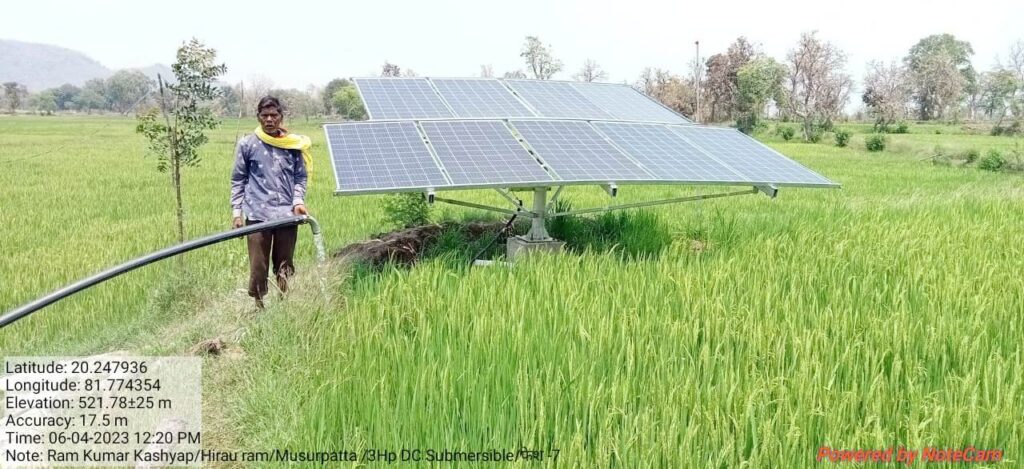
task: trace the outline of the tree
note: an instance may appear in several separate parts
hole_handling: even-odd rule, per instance
[[[350,81],[345,79],[337,78],[328,82],[323,89],[321,96],[324,110],[329,114],[333,114],[339,111],[335,106],[334,108],[333,100],[334,94],[340,89],[352,85]]]
[[[107,97],[114,111],[126,114],[137,106],[154,88],[154,82],[139,70],[122,70],[117,72],[108,79],[106,85]]]
[[[588,82],[603,81],[607,79],[608,75],[606,71],[602,69],[596,61],[589,58],[585,60],[583,65],[574,77],[575,80],[579,81]]]
[[[741,36],[730,46],[725,54],[716,54],[709,57],[705,63],[706,69],[704,85],[710,102],[709,116],[711,121],[715,121],[734,116],[739,111],[738,82],[738,71],[758,55],[756,48],[745,38]]]
[[[781,104],[785,99],[783,83],[787,74],[787,68],[770,57],[763,56],[754,59],[741,67],[737,72],[737,123],[740,130],[749,133],[756,127],[759,120],[765,115],[766,109],[770,103]]]
[[[692,82],[685,79],[666,70],[647,67],[642,71],[640,76],[632,87],[657,100],[666,106],[684,115],[693,116],[696,110],[696,89]]]
[[[75,99],[81,91],[81,89],[73,85],[67,83],[56,88],[50,89],[54,97],[56,106],[60,110],[70,110],[74,105],[74,101]]]
[[[215,79],[226,72],[226,65],[215,63],[216,51],[193,38],[178,49],[176,62],[171,66],[177,82],[166,86],[160,79],[160,107],[139,115],[136,131],[148,137],[150,151],[157,156],[157,168],[161,173],[170,169],[175,192],[179,241],[185,241],[184,210],[181,192],[183,167],[195,167],[200,163],[199,148],[209,140],[204,131],[216,128],[219,123],[212,111],[203,104],[219,97],[220,88],[215,85]]]
[[[525,61],[529,70],[535,79],[548,80],[555,74],[562,70],[563,65],[561,61],[553,57],[550,50],[550,45],[546,46],[535,36],[527,36],[522,50],[520,55]]]
[[[106,101],[104,97],[91,88],[84,88],[73,100],[74,105],[77,109],[86,111],[88,113],[94,110],[104,109],[106,106]]]
[[[252,75],[248,80],[241,83],[239,88],[239,93],[241,97],[241,111],[239,115],[240,118],[247,113],[252,113],[248,115],[255,115],[257,111],[255,108],[259,100],[263,97],[269,94],[270,90],[274,87],[273,81],[264,75]]]
[[[109,109],[109,100],[107,97],[107,81],[101,78],[95,78],[86,81],[82,87],[83,93],[86,91],[92,92],[87,101],[91,101],[95,106],[88,108],[98,110],[105,109]],[[98,97],[99,104],[96,104],[96,97]],[[78,103],[76,100],[76,106]]]
[[[381,77],[401,77],[401,68],[397,65],[391,63],[386,60],[383,66],[382,65]]]
[[[220,116],[238,116],[241,112],[241,94],[237,88],[229,85],[222,85],[220,89],[219,95],[216,106],[216,113]]]
[[[1008,112],[1014,108],[1014,97],[1021,85],[1013,71],[1005,69],[998,69],[990,72],[983,73],[980,80],[981,98],[981,107],[988,118],[996,120],[995,127],[1000,127]]]
[[[492,78],[495,76],[494,73],[493,68],[490,64],[480,65],[480,78]]]
[[[524,79],[528,78],[525,72],[520,69],[516,69],[518,70],[508,71],[503,74],[503,78],[508,79]]]
[[[30,106],[41,114],[46,115],[52,115],[58,108],[54,92],[53,90],[44,90],[32,96],[30,100]]]
[[[316,115],[320,104],[317,99],[307,92],[296,89],[273,89],[268,91],[269,94],[280,99],[288,115],[301,116],[307,121],[311,115]]]
[[[976,73],[969,61],[974,52],[969,42],[958,40],[950,33],[925,37],[912,47],[904,60],[908,70],[919,117],[924,120],[944,117],[951,107],[959,103],[966,89],[973,87],[976,82]]]
[[[843,72],[847,58],[837,47],[830,43],[818,39],[815,32],[802,34],[797,46],[787,54],[788,75],[787,81],[787,98],[784,103],[785,111],[792,116],[801,120],[804,139],[810,141],[820,134],[821,128],[830,126],[833,120],[839,116],[852,88],[852,79]]]
[[[25,99],[28,94],[27,89],[24,85],[12,81],[3,84],[4,90],[4,101],[8,109],[9,113],[13,115],[17,109],[21,107]]]
[[[868,62],[868,71],[864,79],[864,91],[862,95],[862,101],[867,107],[871,115],[875,120],[875,131],[887,131],[889,127],[905,117],[912,93],[907,69],[898,63],[894,62],[887,65],[876,61]]]
[[[366,115],[365,108],[356,89],[352,84],[337,90],[332,98],[332,105],[342,117],[351,120],[360,120],[365,119]]]

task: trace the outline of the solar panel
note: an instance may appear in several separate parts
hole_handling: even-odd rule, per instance
[[[571,83],[572,86],[590,101],[611,115],[618,120],[644,121],[674,123],[689,123],[690,121],[669,110],[645,95],[626,85],[591,83]]]
[[[692,126],[670,126],[671,129],[718,160],[728,165],[751,180],[781,185],[815,185],[833,187],[838,185],[778,153],[734,129]]]
[[[429,151],[413,122],[368,122],[364,123],[338,124],[324,126],[336,175],[338,192],[375,191],[440,187],[450,185]]]
[[[611,115],[595,105],[574,88],[571,83],[540,80],[506,80],[505,83],[514,90],[534,109],[543,117],[556,118],[606,119],[613,119]]]
[[[652,176],[609,143],[586,122],[576,121],[528,121],[518,120],[511,122],[513,126],[546,163],[555,171],[560,179],[571,181],[585,181],[608,182],[634,180],[651,180]]]
[[[356,78],[355,81],[371,119],[408,119],[447,118],[454,117],[451,111],[426,80],[421,78]]]
[[[552,178],[515,138],[504,123],[495,121],[426,121],[421,124],[435,151],[455,185],[467,185],[513,184],[538,182],[550,183]]]
[[[745,182],[750,180],[746,177],[692,145],[667,127],[659,124],[642,124],[595,122],[594,126],[608,137],[612,142],[639,162],[658,179],[686,182]]]
[[[534,113],[525,106],[498,80],[490,79],[430,79],[432,83],[444,99],[451,107],[457,117],[472,118],[490,118],[535,117]]]

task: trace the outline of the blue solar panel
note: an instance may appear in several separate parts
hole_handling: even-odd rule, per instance
[[[606,112],[591,102],[582,94],[573,87],[571,83],[540,80],[505,80],[506,84],[510,87],[543,117],[554,118],[602,119],[604,120],[613,119],[612,115]]]
[[[500,81],[493,79],[431,79],[430,81],[454,111],[457,117],[470,118],[490,118],[535,117],[534,113],[521,103]]]
[[[638,161],[658,179],[685,182],[717,182],[721,183],[749,181],[746,177],[694,146],[664,125],[658,124],[641,124],[594,122],[594,126],[603,133],[617,146]]]
[[[399,189],[436,188],[450,185],[429,151],[413,122],[367,122],[365,123],[335,124],[324,126],[338,184],[337,192],[384,191]]]
[[[354,79],[371,119],[379,120],[384,119],[408,119],[449,118],[455,116],[441,98],[434,90],[426,79],[420,78],[358,78]]]
[[[607,182],[637,180],[650,180],[654,178],[637,164],[615,148],[587,123],[579,121],[526,121],[518,120],[511,123],[537,153],[557,174],[559,179],[570,181],[584,181]]]
[[[669,110],[657,102],[626,85],[593,83],[572,83],[571,85],[591,102],[605,111],[618,120],[643,121],[673,123],[689,123],[688,120]]]
[[[502,122],[492,121],[426,121],[421,124],[437,155],[455,185],[470,185],[515,184],[537,182],[551,183],[552,178],[519,142]]]
[[[669,127],[689,142],[732,168],[752,181],[759,181],[780,185],[816,185],[833,187],[838,185],[831,181],[791,160],[751,138],[733,129],[685,125]]]

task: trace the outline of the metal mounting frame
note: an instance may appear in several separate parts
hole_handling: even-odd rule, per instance
[[[551,239],[545,228],[545,219],[551,218],[609,211],[705,200],[735,196],[763,193],[773,199],[777,195],[778,189],[773,186],[757,186],[744,190],[697,195],[674,198],[589,208],[552,213],[556,201],[561,193],[564,186],[558,186],[550,200],[547,200],[547,193],[550,187],[533,187],[534,197],[532,210],[526,210],[505,191],[498,188],[497,192],[506,198],[515,206],[515,210],[508,209],[454,199],[434,196],[432,202],[440,202],[453,205],[486,210],[509,215],[517,215],[531,219],[531,227],[525,238],[532,241],[545,241]],[[600,186],[614,198],[613,192],[607,190],[607,186]]]

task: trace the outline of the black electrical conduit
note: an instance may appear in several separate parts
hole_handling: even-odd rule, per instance
[[[55,302],[100,283],[148,264],[204,247],[257,232],[304,224],[310,224],[316,246],[318,262],[322,262],[324,258],[320,226],[314,218],[304,215],[299,215],[267,222],[258,223],[204,237],[166,248],[132,260],[69,285],[31,302],[10,311],[0,317],[0,328],[5,327]]]

